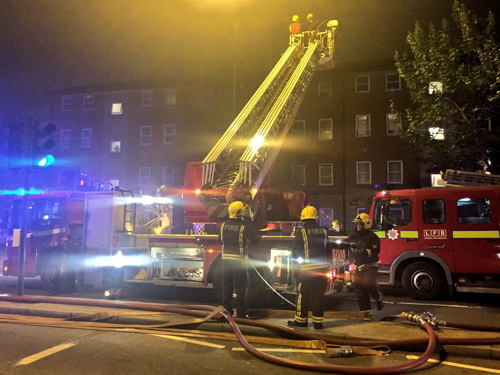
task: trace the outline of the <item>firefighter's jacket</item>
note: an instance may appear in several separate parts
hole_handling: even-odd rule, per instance
[[[356,231],[345,241],[350,244],[349,255],[357,270],[361,271],[361,270],[372,267],[378,267],[378,262],[379,258],[378,256],[380,249],[380,240],[376,234],[367,229],[361,229],[363,230]]]
[[[249,241],[254,244],[260,243],[260,234],[254,230],[251,226],[240,219],[233,219],[235,218],[229,219],[222,224],[220,229],[219,238],[223,245],[222,252],[222,259],[239,260],[244,260],[247,255],[247,245]]]
[[[327,228],[322,227],[317,224],[315,220],[305,220],[303,227],[296,227],[294,241],[292,248],[293,257],[300,267],[300,277],[307,277],[308,274],[314,274],[314,272],[320,272],[324,271],[329,267],[331,260],[331,254],[328,254],[329,247],[328,244],[328,232]]]

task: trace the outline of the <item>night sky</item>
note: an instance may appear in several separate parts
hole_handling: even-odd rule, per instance
[[[299,14],[305,24],[306,13],[313,12],[319,21],[335,17],[340,23],[337,54],[338,62],[357,62],[392,58],[394,50],[402,47],[407,32],[418,19],[438,21],[443,17],[449,17],[452,0],[172,0],[0,0],[0,71],[2,75],[18,71],[45,89],[60,89],[114,82],[140,81],[159,82],[180,76],[190,79],[225,80],[231,77],[234,62],[240,79],[254,81],[256,88],[287,47],[288,37],[288,25],[293,14]],[[469,5],[477,2],[482,15],[489,8],[498,12],[500,0],[466,1]]]

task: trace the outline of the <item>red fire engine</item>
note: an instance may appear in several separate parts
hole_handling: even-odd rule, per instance
[[[448,170],[443,176],[444,180],[456,187],[441,187],[424,189],[392,190],[378,193],[373,199],[369,212],[374,221],[374,226],[381,241],[380,264],[379,273],[389,285],[401,284],[411,297],[418,299],[433,299],[444,291],[450,291],[484,293],[500,293],[500,187],[491,186],[475,187],[464,185],[500,185],[500,176],[468,172],[459,172]]]
[[[261,230],[265,228],[278,235],[264,236],[261,245],[249,249],[256,270],[273,283],[288,285],[290,281],[290,250],[292,239],[293,222],[298,222],[306,197],[302,191],[274,191],[268,187],[269,176],[281,145],[291,125],[316,68],[333,54],[335,32],[338,22],[334,20],[328,22],[325,30],[311,35],[294,35],[288,48],[265,80],[204,160],[188,164],[183,192],[185,221],[193,224],[194,234],[167,234],[172,212],[170,203],[156,201],[144,202],[145,197],[137,197],[124,190],[105,192],[57,192],[29,196],[30,217],[27,223],[26,260],[26,276],[40,275],[49,288],[68,289],[76,282],[99,286],[120,279],[132,282],[184,285],[195,282],[213,283],[215,291],[219,292],[221,246],[215,234],[208,233],[227,217],[227,205],[234,200],[242,200],[248,204],[251,218]],[[8,258],[4,263],[3,271],[5,275],[16,275],[20,242],[13,233],[8,243]],[[263,283],[257,283],[257,277],[255,273],[251,277],[250,293],[257,294]],[[160,195],[167,197],[177,192],[163,187]],[[13,217],[20,214],[21,199],[15,204]],[[12,220],[12,229],[20,226],[20,221]]]

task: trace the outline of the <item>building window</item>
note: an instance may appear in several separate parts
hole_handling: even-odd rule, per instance
[[[292,166],[292,177],[293,185],[296,186],[305,186],[305,165],[303,164],[296,164]]]
[[[429,130],[430,138],[434,140],[443,141],[445,140],[445,132],[443,128],[435,127],[430,127]]]
[[[319,82],[319,90],[318,94],[320,98],[327,97],[332,97],[332,85],[331,81],[321,81],[323,82]]]
[[[332,119],[320,119],[319,122],[319,140],[329,140],[333,139],[333,128]]]
[[[370,75],[359,75],[355,77],[355,92],[358,93],[366,93],[370,92]]]
[[[166,166],[162,168],[162,185],[168,186],[170,187],[174,186],[174,168],[169,166]]]
[[[387,91],[391,91],[400,90],[401,88],[401,83],[400,76],[398,72],[392,72],[390,73],[386,73],[386,89]]]
[[[139,186],[145,186],[150,185],[150,178],[151,168],[149,167],[140,167],[139,170]]]
[[[165,91],[165,104],[168,105],[175,105],[176,103],[176,94],[177,90],[174,88],[167,88]]]
[[[141,126],[140,131],[140,145],[147,146],[151,145],[152,143],[152,126]]]
[[[360,162],[356,162],[356,184],[371,184],[372,180],[371,163],[370,161],[358,161]]]
[[[169,124],[171,125],[164,125],[163,143],[166,144],[174,144],[175,138],[175,125]]]
[[[491,118],[486,118],[488,119],[482,119],[478,121],[479,127],[482,131],[489,132],[491,132]]]
[[[62,99],[62,111],[71,111],[72,109],[72,97],[70,96],[63,96]]]
[[[143,91],[142,94],[142,106],[145,107],[151,107],[153,104],[153,91],[147,90],[149,91]]]
[[[111,141],[110,146],[110,151],[113,153],[120,153],[121,151],[121,141]]]
[[[111,109],[111,114],[114,115],[121,115],[123,112],[123,107],[122,103],[113,103]]]
[[[82,130],[81,147],[84,148],[91,148],[92,146],[92,128],[85,128],[83,129]]]
[[[403,182],[403,162],[401,161],[388,161],[387,164],[387,182],[390,184],[402,184]]]
[[[83,109],[86,111],[92,111],[94,108],[94,96],[92,95],[84,95],[83,98]]]
[[[356,115],[356,137],[370,137],[371,135],[371,130],[370,117],[372,117],[368,114],[363,114],[361,115]]]
[[[399,115],[394,113],[387,113],[386,116],[386,123],[387,135],[391,136],[394,135],[401,135],[402,131],[402,127]]]
[[[319,167],[319,185],[322,186],[329,186],[333,185],[333,164],[320,164]]]
[[[63,148],[70,148],[71,144],[71,129],[62,129],[60,135],[60,147]]]
[[[329,228],[331,227],[334,216],[334,210],[331,208],[320,208],[318,214],[319,218],[318,219],[319,225],[324,227]]]
[[[428,90],[429,94],[443,93],[443,83],[438,81],[433,81],[429,83],[429,87]]]
[[[295,120],[293,124],[292,123],[292,127],[291,131],[295,138],[299,140],[305,140],[305,120]]]

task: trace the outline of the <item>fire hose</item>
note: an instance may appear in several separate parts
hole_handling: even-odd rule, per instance
[[[228,322],[243,348],[251,354],[260,359],[276,364],[289,367],[322,372],[332,372],[350,374],[391,374],[405,372],[420,366],[427,361],[434,352],[437,342],[443,345],[449,344],[490,345],[500,344],[500,338],[460,339],[454,338],[438,338],[432,329],[435,325],[436,319],[429,313],[419,315],[411,313],[402,313],[397,316],[418,324],[422,328],[428,333],[428,339],[390,340],[345,340],[298,331],[268,322],[251,320],[239,318],[234,318],[226,311],[221,311],[221,307],[216,308],[219,314],[214,314],[214,307],[205,305],[168,305],[152,303],[109,301],[85,299],[78,299],[63,297],[50,297],[1,295],[0,301],[24,302],[29,303],[54,303],[93,306],[97,307],[122,308],[148,311],[167,312],[204,318],[211,318],[221,314]],[[321,340],[331,345],[340,345],[340,348],[336,349],[337,354],[349,354],[350,350],[345,346],[391,346],[391,347],[426,344],[426,350],[421,356],[414,360],[401,365],[395,366],[373,368],[329,365],[320,365],[283,359],[262,352],[250,345],[241,332],[237,323],[269,329],[298,339]],[[489,327],[475,326],[484,330]],[[450,324],[459,327],[460,324]]]

